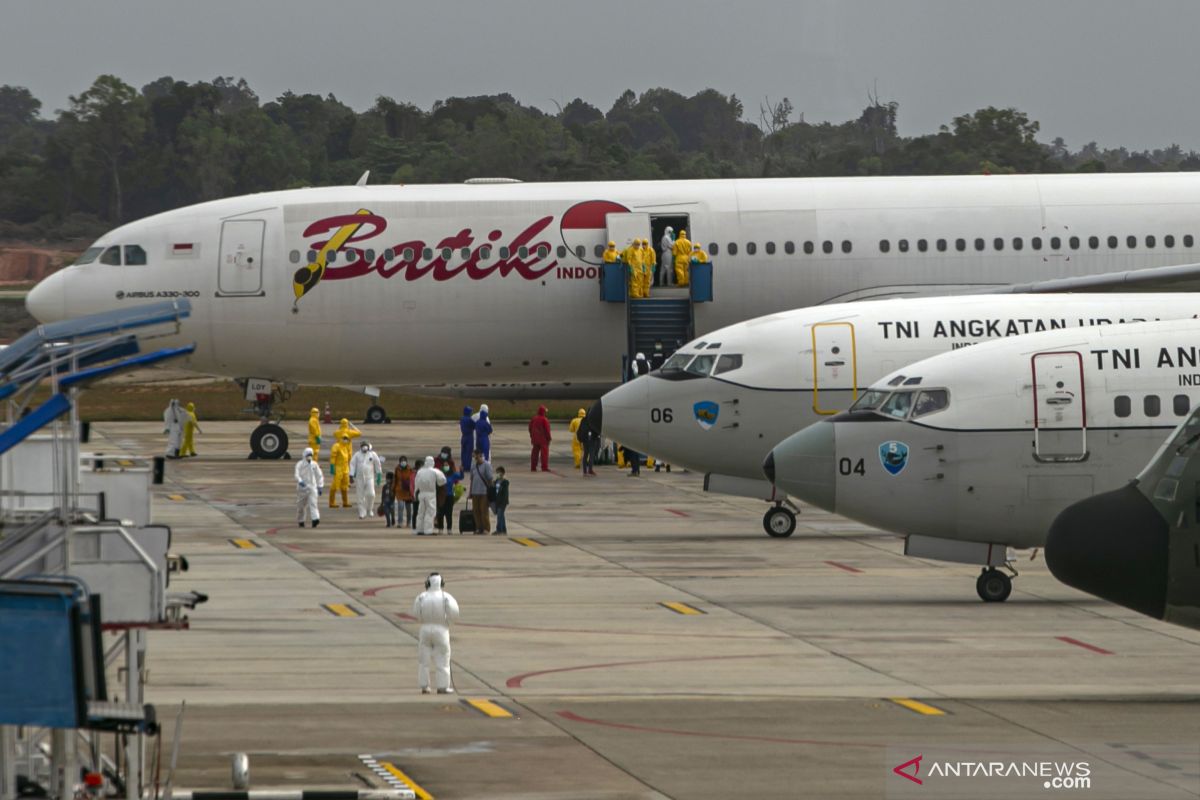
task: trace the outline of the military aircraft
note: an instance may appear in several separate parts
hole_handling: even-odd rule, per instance
[[[984,565],[976,589],[984,601],[1003,601],[1011,593],[1011,578],[996,567],[1012,567],[1008,549],[1043,546],[1054,517],[1072,503],[1120,486],[1159,447],[1167,433],[1196,406],[1200,392],[1200,320],[1188,319],[1052,331],[979,344],[908,365],[875,382],[848,411],[814,424],[779,443],[764,462],[764,472],[778,487],[818,507],[906,536],[905,552],[912,556]]]
[[[763,527],[771,536],[790,536],[796,527],[794,504],[762,475],[762,462],[773,446],[803,427],[851,407],[865,387],[898,367],[986,340],[1066,328],[1148,320],[1187,318],[1200,313],[1200,297],[1182,294],[983,295],[856,302],[792,310],[721,328],[683,346],[659,369],[604,394],[589,416],[602,434],[634,450],[704,474],[705,490],[765,499],[773,504],[764,514]]]
[[[481,394],[497,384],[572,385],[584,394],[619,383],[632,353],[661,347],[665,353],[703,333],[764,313],[824,303],[1030,284],[1073,291],[1127,289],[1131,281],[1160,290],[1200,275],[1200,174],[897,177],[522,184],[494,179],[459,185],[322,187],[247,195],[189,206],[125,224],[103,235],[69,267],[43,280],[28,294],[27,307],[39,321],[52,321],[178,296],[191,300],[193,313],[174,338],[197,346],[185,368],[239,380],[265,420],[251,435],[251,451],[259,457],[282,458],[288,446],[275,406],[293,384],[342,385],[378,397],[380,386],[476,385]],[[712,283],[692,289],[655,289],[649,299],[627,300],[620,273],[603,265],[604,244],[646,237],[658,246],[668,226],[702,242],[711,260]],[[380,422],[387,412],[375,402],[366,418]]]
[[[1179,425],[1137,477],[1124,486],[1074,503],[1061,512],[1051,525],[1044,549],[1046,561],[1053,575],[1066,584],[1147,615],[1186,627],[1200,628],[1200,408],[1195,410]]]

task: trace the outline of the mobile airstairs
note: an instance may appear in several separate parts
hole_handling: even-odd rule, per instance
[[[159,731],[154,709],[143,702],[147,629],[187,627],[186,611],[207,598],[198,593],[174,594],[168,590],[170,575],[187,568],[186,560],[170,553],[170,529],[150,522],[151,485],[162,481],[162,460],[82,453],[77,397],[89,384],[115,374],[190,354],[195,345],[151,349],[153,339],[177,333],[180,321],[190,314],[190,303],[181,299],[40,326],[0,351],[0,403],[4,404],[0,433],[0,800],[33,793],[66,799],[88,792],[142,799],[148,792],[145,737]],[[108,686],[109,674],[123,675],[123,686]]]

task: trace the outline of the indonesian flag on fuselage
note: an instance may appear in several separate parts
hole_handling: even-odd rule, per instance
[[[562,216],[560,225],[563,242],[574,258],[578,247],[583,245],[584,251],[582,261],[591,264],[599,264],[603,261],[596,251],[597,246],[604,247],[607,242],[606,214],[629,213],[629,209],[615,202],[602,200],[592,200],[578,203],[567,210]]]

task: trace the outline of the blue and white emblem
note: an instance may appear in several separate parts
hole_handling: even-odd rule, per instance
[[[882,466],[888,473],[894,476],[903,471],[908,462],[909,448],[905,443],[894,441],[883,442],[879,447],[879,455]]]
[[[710,430],[716,423],[719,413],[719,404],[711,401],[701,401],[694,404],[693,408],[694,418],[703,430]]]

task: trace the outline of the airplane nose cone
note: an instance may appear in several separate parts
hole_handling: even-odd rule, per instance
[[[790,436],[774,448],[768,456],[763,466],[766,475],[777,487],[798,498],[826,510],[834,511],[836,503],[835,468],[836,453],[834,424],[828,422],[818,422]]]
[[[60,270],[39,282],[28,294],[25,301],[28,312],[40,323],[49,323],[59,321],[66,317],[66,299],[64,271]]]
[[[1168,590],[1168,525],[1150,502],[1132,483],[1121,489],[1100,494],[1073,504],[1059,514],[1052,524],[1045,546],[1045,560],[1052,574],[1063,583],[1102,598],[1159,619],[1164,616]]]

